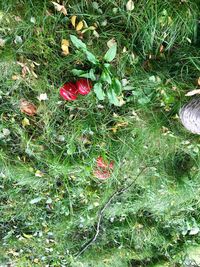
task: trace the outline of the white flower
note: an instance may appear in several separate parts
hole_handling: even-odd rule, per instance
[[[43,93],[41,94],[36,98],[40,101],[43,101],[48,100],[47,94],[45,93]]]
[[[134,2],[131,0],[129,0],[126,5],[127,12],[128,11],[132,11],[134,8]]]
[[[4,136],[8,136],[10,133],[11,132],[7,129],[5,127],[2,131]]]

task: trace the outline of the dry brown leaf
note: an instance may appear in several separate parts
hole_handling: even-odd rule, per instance
[[[64,5],[61,5],[57,3],[52,1],[53,4],[55,9],[59,12],[65,15],[66,16],[67,15],[67,11]]]
[[[83,39],[83,33],[81,31],[77,31],[77,32],[79,39]]]
[[[31,73],[30,70],[25,63],[19,62],[16,63],[22,67],[22,76],[24,79],[28,71],[29,75]]]
[[[71,17],[71,22],[74,28],[76,27],[76,21],[77,15],[76,17],[75,15]]]
[[[23,66],[25,67],[22,67],[22,76],[24,79],[28,71],[29,70],[27,66]]]
[[[27,67],[25,66],[23,67],[22,68],[22,77],[25,78],[27,71]]]
[[[77,24],[76,29],[76,31],[80,31],[83,27],[84,25],[83,21],[81,21]]]
[[[198,94],[200,94],[200,89],[196,89],[191,91],[190,91],[186,94],[184,95],[187,96],[192,96]]]
[[[36,78],[38,78],[37,74],[34,71],[35,66],[39,66],[40,64],[34,61],[27,59],[26,58],[26,62],[22,62],[18,61],[17,64],[21,66],[22,70],[22,76],[24,79],[27,73],[31,74]]]
[[[20,102],[20,108],[21,112],[22,112],[30,116],[34,116],[37,112],[37,109],[35,105],[28,101],[24,99],[21,99]]]
[[[197,83],[200,87],[200,76],[197,81]]]
[[[129,0],[126,5],[126,10],[128,11],[132,11],[134,8],[134,2],[131,0]]]
[[[69,41],[65,39],[62,39],[61,46],[62,50],[62,54],[64,55],[68,55],[69,53]]]

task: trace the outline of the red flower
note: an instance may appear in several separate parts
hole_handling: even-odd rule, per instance
[[[62,98],[69,101],[73,101],[77,99],[78,93],[78,91],[75,85],[76,84],[71,83],[73,82],[67,82],[69,83],[65,83],[60,89],[60,94]]]
[[[84,78],[80,78],[77,82],[76,80],[76,86],[79,93],[80,94],[82,95],[86,95],[90,92],[92,88],[92,84],[90,80]]]
[[[102,157],[98,157],[96,161],[96,170],[95,168],[93,175],[94,173],[94,176],[100,179],[106,179],[110,177],[111,173],[112,169],[113,171],[114,164],[113,162],[107,163]]]

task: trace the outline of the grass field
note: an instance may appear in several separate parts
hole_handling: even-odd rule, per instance
[[[191,134],[184,129],[179,120],[178,113],[181,106],[191,98],[184,95],[189,91],[198,88],[198,79],[200,75],[200,2],[196,0],[135,0],[133,5],[127,4],[128,0],[96,0],[72,0],[64,1],[67,15],[55,9],[54,4],[46,0],[0,0],[0,192],[0,266],[12,266],[23,267],[27,266],[116,267],[133,267],[146,266],[157,267],[200,266],[200,177],[199,173],[200,161],[199,153],[200,149],[199,136]],[[91,65],[83,54],[70,43],[68,56],[62,54],[61,43],[63,39],[70,40],[69,35],[75,35],[85,43],[98,59],[102,60],[102,56],[108,49],[107,42],[114,38],[117,44],[117,54],[112,64],[115,74],[123,85],[123,101],[120,106],[111,105],[107,100],[98,101],[92,89],[90,94],[72,102],[64,101],[59,95],[59,89],[66,81],[76,81],[71,69],[78,68],[87,70]],[[101,156],[108,162],[114,162],[112,174],[107,180],[99,180],[94,174],[97,158]],[[20,111],[20,102],[23,98],[32,103],[38,108],[35,116],[30,116]],[[88,30],[82,34],[74,29],[70,20],[73,15],[77,15],[77,22],[84,20],[84,28]],[[47,99],[42,101],[39,96],[46,93]]]

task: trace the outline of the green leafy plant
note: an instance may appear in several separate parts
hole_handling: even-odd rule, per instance
[[[107,98],[110,103],[116,106],[120,106],[120,102],[118,97],[121,95],[122,90],[122,86],[120,80],[116,76],[113,71],[110,62],[114,60],[117,52],[117,45],[115,44],[109,48],[104,56],[102,62],[92,53],[88,50],[86,44],[79,39],[75,35],[70,35],[71,41],[75,47],[86,55],[87,59],[93,66],[88,71],[83,70],[73,69],[72,72],[75,76],[87,78],[91,79],[94,83],[94,91],[98,99],[102,101]]]

